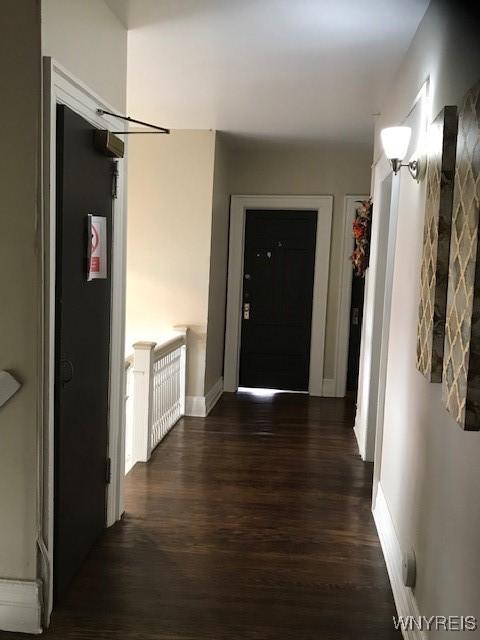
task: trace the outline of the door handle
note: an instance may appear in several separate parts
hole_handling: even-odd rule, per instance
[[[74,374],[74,367],[72,362],[66,358],[62,358],[60,362],[60,381],[62,385],[68,384],[73,378]]]
[[[243,308],[243,319],[245,320],[249,320],[250,316],[250,303],[244,303]]]

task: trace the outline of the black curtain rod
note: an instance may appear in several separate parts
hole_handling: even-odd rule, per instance
[[[109,115],[118,118],[150,128],[157,131],[151,131],[146,132],[138,131],[115,131],[111,133],[118,134],[142,134],[140,133],[148,134],[170,134],[170,129],[150,124],[130,117],[124,116],[117,114],[98,108],[97,110],[97,114],[102,115]]]

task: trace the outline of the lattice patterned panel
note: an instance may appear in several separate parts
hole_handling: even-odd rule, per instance
[[[480,199],[480,82],[466,95],[459,116],[457,151],[449,276],[443,383],[443,395],[445,406],[459,424],[465,429],[480,430],[480,264],[480,254],[477,261],[478,230]]]
[[[426,201],[420,300],[417,333],[417,369],[432,382],[441,382],[442,378],[449,260],[457,133],[457,107],[447,106],[437,117],[430,128],[428,157]]]

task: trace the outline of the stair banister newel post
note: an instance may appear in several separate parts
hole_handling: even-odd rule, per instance
[[[133,345],[134,351],[134,367],[133,371],[134,377],[134,426],[135,440],[134,444],[135,450],[135,457],[137,461],[147,462],[151,455],[152,408],[153,384],[153,358],[154,350],[156,346],[156,342],[138,342]]]

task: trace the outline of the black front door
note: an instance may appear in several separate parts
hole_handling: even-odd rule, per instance
[[[67,586],[105,526],[106,518],[106,472],[108,439],[111,272],[112,202],[112,161],[93,148],[93,126],[65,106],[57,108],[57,151],[56,312],[55,379],[54,586],[56,599],[61,598]],[[91,243],[88,228],[88,214],[105,217],[107,230],[107,278],[87,281],[87,257]]]
[[[247,210],[246,217],[240,372],[240,386],[304,391],[308,391],[309,375],[312,307],[316,238],[317,213],[313,211],[277,211]]]

